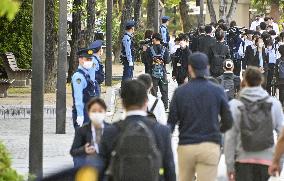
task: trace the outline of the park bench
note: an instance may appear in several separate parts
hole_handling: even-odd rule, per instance
[[[25,87],[29,85],[30,84],[31,74],[31,70],[29,69],[21,69],[17,66],[17,62],[15,57],[13,53],[9,52],[6,53],[1,55],[3,62],[3,67],[4,67],[7,74],[9,80],[14,80],[12,84],[12,86],[17,87]]]
[[[15,80],[1,79],[0,80],[0,98],[4,98],[7,97],[7,91],[8,89],[14,81]]]

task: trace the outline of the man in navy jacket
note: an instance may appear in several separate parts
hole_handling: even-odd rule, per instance
[[[196,173],[199,181],[216,181],[217,171],[220,156],[221,132],[225,132],[232,127],[232,117],[224,90],[216,84],[208,80],[206,77],[209,76],[208,58],[205,54],[197,52],[193,54],[189,57],[188,68],[189,73],[192,80],[188,83],[181,86],[175,91],[170,107],[170,111],[168,120],[168,124],[173,132],[176,124],[178,124],[180,133],[179,138],[178,154],[179,170],[179,175],[180,181],[188,181],[193,179]],[[219,115],[221,119],[219,123]]]

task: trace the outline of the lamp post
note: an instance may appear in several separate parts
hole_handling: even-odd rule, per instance
[[[41,177],[43,170],[43,118],[44,92],[44,77],[45,53],[45,0],[33,0],[33,14],[32,37],[32,81],[31,104],[31,112],[30,127],[29,150],[29,173]]]
[[[105,64],[106,76],[105,85],[107,86],[111,86],[112,84],[112,14],[113,4],[113,0],[107,0],[107,11],[106,28],[106,57]]]
[[[65,134],[66,114],[66,74],[67,52],[67,0],[60,0],[59,3],[59,38],[58,49],[57,70],[57,82],[56,101],[56,134]]]

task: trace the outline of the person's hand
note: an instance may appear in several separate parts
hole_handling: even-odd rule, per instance
[[[131,60],[129,63],[130,68],[131,67],[135,66],[134,65],[134,64]]]
[[[143,50],[144,52],[147,51],[147,46],[145,45],[143,45]]]
[[[264,73],[265,72],[263,67],[258,68],[260,69],[261,73]]]
[[[175,82],[176,78],[174,75],[172,78]]]
[[[95,147],[91,145],[89,144],[91,143],[86,143],[84,147],[85,147],[85,152],[88,154],[92,154],[96,153]]]
[[[277,173],[279,176],[280,168],[280,164],[275,162],[273,162],[272,165],[269,166],[268,171],[269,175],[273,176],[277,176]]]
[[[228,180],[231,181],[235,181],[235,172],[228,172]]]
[[[79,116],[79,118],[78,116],[76,121],[80,128],[81,127],[82,127],[84,121],[84,117],[83,116]]]

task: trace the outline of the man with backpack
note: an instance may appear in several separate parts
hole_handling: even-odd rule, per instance
[[[170,107],[170,111],[168,120],[168,124],[173,132],[177,123],[179,126],[179,145],[177,151],[178,153],[179,181],[192,181],[196,172],[198,181],[216,181],[218,164],[219,164],[221,139],[221,132],[225,132],[232,127],[232,117],[229,108],[228,102],[224,91],[221,87],[207,79],[207,76],[209,76],[208,59],[205,54],[196,52],[189,57],[188,68],[191,79],[188,83],[177,88],[173,96]]]
[[[234,74],[233,72],[234,68],[234,64],[232,60],[228,59],[223,62],[223,67],[224,71],[223,75],[219,76],[217,79],[223,88],[226,93],[229,100],[231,100],[235,98],[235,96],[240,89],[240,77],[235,75]]]
[[[239,99],[235,99],[230,102],[230,108],[233,116],[234,122],[233,128],[225,134],[225,154],[228,176],[230,180],[243,181],[267,181],[269,178],[268,171],[268,167],[272,162],[272,158],[274,150],[274,136],[273,132],[275,129],[278,134],[282,131],[284,118],[281,103],[275,98],[270,96],[261,86],[263,80],[263,76],[260,70],[256,67],[248,67],[245,72],[244,77],[244,83],[245,87],[240,91]]]
[[[224,71],[223,68],[223,64],[224,60],[230,58],[230,52],[229,47],[225,44],[224,37],[224,31],[220,29],[217,29],[216,33],[215,31],[215,35],[217,42],[210,47],[209,60],[211,77],[212,76],[216,78],[222,75]]]
[[[175,167],[171,145],[171,136],[169,128],[156,122],[151,119],[147,118],[147,104],[148,100],[147,91],[145,85],[138,80],[129,80],[122,85],[121,92],[122,103],[124,108],[126,111],[126,119],[118,122],[112,125],[107,129],[105,129],[101,142],[101,149],[100,153],[105,162],[105,164],[108,169],[106,173],[112,181],[176,181]]]
[[[154,33],[152,37],[153,45],[149,47],[148,48],[146,52],[146,57],[147,61],[151,67],[150,73],[152,77],[153,83],[152,94],[157,97],[158,88],[159,88],[162,96],[161,98],[164,104],[166,110],[167,108],[168,110],[168,81],[167,77],[166,64],[170,63],[170,58],[168,49],[161,44],[162,40],[162,36],[158,33]]]
[[[140,74],[137,79],[145,84],[146,88],[148,92],[148,114],[152,115],[159,123],[165,125],[167,124],[167,120],[164,106],[163,102],[158,98],[154,96],[151,94],[151,90],[153,86],[153,84],[151,76],[148,74]]]

